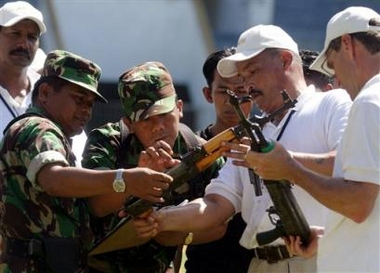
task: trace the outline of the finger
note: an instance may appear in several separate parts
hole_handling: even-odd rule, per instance
[[[139,237],[144,238],[150,238],[156,236],[158,232],[157,231],[156,229],[152,229],[146,230],[136,229],[136,231]]]
[[[250,168],[250,166],[246,161],[240,160],[232,160],[232,164],[236,166],[247,167],[245,168]]]
[[[146,154],[148,154],[150,157],[150,159],[157,159],[159,156],[158,150],[161,148],[149,147],[145,150]]]
[[[145,200],[154,204],[161,204],[165,202],[164,198],[162,197],[158,197],[151,195],[147,195],[143,197],[144,200],[145,198]]]
[[[231,150],[242,151],[244,150],[245,152],[246,148],[245,145],[239,143],[231,142],[224,142],[223,146],[226,148]]]
[[[242,144],[249,145],[250,147],[251,143],[251,139],[247,137],[243,137],[240,141]]]
[[[227,151],[223,152],[223,155],[230,158],[242,160],[245,160],[246,154],[246,152],[245,151],[241,151],[233,150],[231,151]]]
[[[173,153],[171,146],[166,142],[162,140],[159,141],[155,144],[159,147],[157,148],[160,148],[164,150],[168,153],[172,155]]]
[[[158,186],[162,183],[167,184],[162,186],[164,187],[160,187],[163,188],[168,187],[167,183],[171,183],[173,180],[173,178],[169,175],[162,172],[159,172],[153,171],[152,175],[150,177],[150,183],[159,183],[157,184],[152,184]]]
[[[172,158],[171,154],[167,152],[167,151],[162,148],[161,147],[158,151],[158,154],[161,160],[170,161],[172,160]]]

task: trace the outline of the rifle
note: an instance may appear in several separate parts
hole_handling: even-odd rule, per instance
[[[310,228],[298,204],[292,191],[292,185],[289,181],[283,180],[279,181],[267,180],[263,180],[264,183],[272,200],[274,206],[272,206],[267,210],[271,223],[276,226],[274,229],[256,234],[257,243],[260,245],[268,244],[283,236],[291,235],[300,236],[302,242],[306,245],[308,244],[310,235]],[[238,114],[247,133],[251,140],[251,149],[258,152],[266,153],[271,151],[274,147],[274,142],[267,140],[264,136],[261,129],[261,125],[246,119],[241,110],[237,97],[233,92],[229,92],[231,105],[233,105]]]
[[[166,201],[170,199],[171,193],[176,189],[209,167],[221,156],[224,151],[221,145],[222,141],[227,142],[237,141],[245,136],[249,136],[246,129],[250,124],[254,124],[258,126],[262,126],[266,123],[271,120],[277,115],[294,106],[295,102],[290,99],[286,92],[282,92],[284,101],[283,106],[269,115],[261,117],[255,115],[248,120],[241,114],[244,118],[237,126],[227,129],[214,137],[201,146],[196,147],[192,149],[187,153],[181,157],[181,161],[179,164],[164,172],[173,177],[173,182],[170,184],[168,189],[163,192],[163,196],[165,201],[161,206],[171,205]],[[150,212],[152,208],[157,205],[150,202],[131,195],[124,204],[124,210],[132,217],[142,216],[146,213]],[[250,95],[236,100],[238,105],[247,100],[251,100]],[[257,175],[255,175],[255,183],[257,187],[260,187],[260,182]]]

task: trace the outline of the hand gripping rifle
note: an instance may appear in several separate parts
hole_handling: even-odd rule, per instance
[[[228,142],[237,141],[248,134],[246,133],[251,130],[245,129],[253,124],[256,126],[262,126],[277,115],[290,108],[293,107],[295,102],[290,99],[285,92],[283,92],[284,104],[282,107],[270,115],[262,117],[254,116],[248,120],[244,117],[239,125],[227,129],[214,137],[201,146],[196,147],[181,157],[181,163],[164,172],[173,177],[173,182],[170,184],[168,190],[163,191],[163,196],[166,201],[171,199],[171,193],[176,189],[212,165],[222,154],[224,150],[222,149],[221,144],[223,141]],[[145,213],[150,212],[153,207],[158,205],[131,195],[126,201],[124,205],[124,209],[131,217],[143,216]],[[240,103],[252,99],[248,96],[236,100],[238,107]],[[260,181],[256,175],[254,175],[255,184],[258,189],[261,189]],[[165,202],[164,204],[160,204],[160,206],[166,206],[171,204]]]
[[[275,228],[271,230],[259,233],[256,235],[256,239],[259,245],[263,245],[268,244],[283,236],[291,235],[300,236],[302,241],[306,246],[309,241],[310,231],[309,226],[296,200],[292,191],[292,185],[289,181],[283,180],[279,181],[267,180],[263,180],[264,183],[272,200],[274,206],[271,206],[267,211],[270,219]],[[241,120],[241,124],[245,127],[246,133],[251,138],[251,149],[258,152],[266,153],[271,151],[274,147],[274,142],[266,140],[262,132],[260,124],[255,123],[250,120],[246,119],[241,110],[238,100],[232,91],[230,94],[230,102],[235,108]],[[286,96],[284,91],[283,94],[284,101],[286,101]]]

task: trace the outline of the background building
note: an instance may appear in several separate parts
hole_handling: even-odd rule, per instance
[[[115,121],[122,115],[120,103],[118,99],[116,85],[119,75],[125,70],[139,63],[156,60],[164,63],[171,72],[180,96],[185,102],[185,117],[183,121],[196,130],[203,128],[214,120],[213,108],[204,100],[201,89],[206,84],[202,74],[202,65],[208,54],[218,49],[235,45],[241,32],[256,24],[277,24],[285,30],[298,42],[300,49],[305,48],[319,50],[323,47],[325,28],[330,17],[339,10],[352,5],[360,5],[370,7],[380,12],[380,0],[217,0],[34,0],[30,2],[43,12],[48,31],[42,36],[41,45],[45,52],[59,48],[74,52],[97,62],[102,67],[101,90],[111,103],[107,105],[97,104],[87,131],[108,121]],[[0,1],[1,6],[8,1]]]

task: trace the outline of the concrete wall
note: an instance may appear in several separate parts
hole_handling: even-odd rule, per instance
[[[175,83],[179,85],[181,90],[188,90],[188,100],[185,105],[186,123],[190,123],[194,129],[201,129],[213,121],[213,108],[205,102],[201,90],[205,82],[201,71],[203,62],[208,54],[213,51],[212,44],[207,37],[208,26],[207,19],[202,12],[202,6],[199,1],[147,0],[114,0],[110,1],[80,0],[75,1],[65,0],[55,0],[50,1],[39,1],[38,4],[44,14],[48,29],[47,33],[42,36],[42,47],[46,52],[56,48],[62,48],[79,54],[93,60],[101,66],[103,71],[102,82],[108,84],[115,84],[120,74],[127,69],[142,62],[155,60],[163,62],[171,73]],[[99,120],[96,125],[108,114],[112,116],[114,111],[107,105],[108,109],[95,108],[94,118]],[[116,89],[108,88],[105,95],[115,99]],[[120,108],[118,100],[111,102],[113,108]]]

